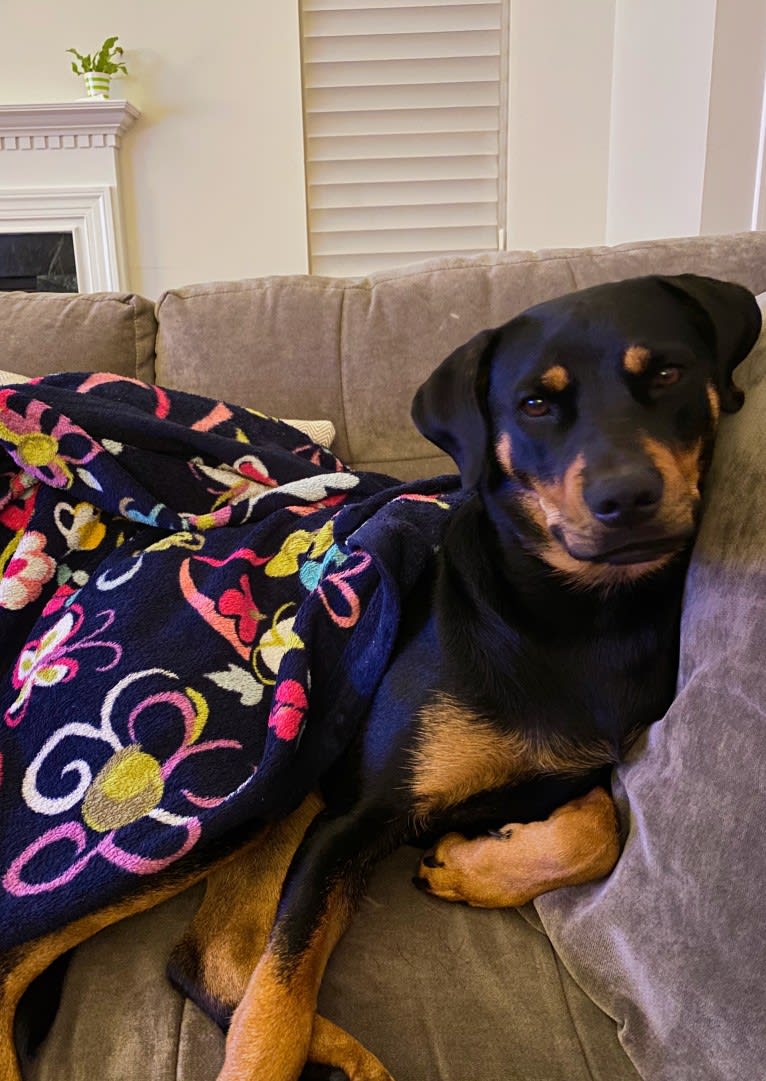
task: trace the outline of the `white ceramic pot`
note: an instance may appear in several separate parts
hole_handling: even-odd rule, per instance
[[[109,98],[112,75],[102,72],[84,72],[83,77],[85,83],[86,93],[87,97],[96,97]]]

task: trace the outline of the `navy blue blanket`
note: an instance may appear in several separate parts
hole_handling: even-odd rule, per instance
[[[351,739],[385,669],[397,630],[402,601],[431,557],[460,494],[453,477],[406,486],[377,474],[353,473],[293,427],[242,408],[109,375],[66,374],[0,390],[0,770],[0,950],[40,935],[130,892],[136,883],[245,823],[283,816],[296,806]]]

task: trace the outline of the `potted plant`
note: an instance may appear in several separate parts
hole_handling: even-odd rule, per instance
[[[105,40],[99,50],[93,54],[83,55],[73,48],[66,50],[77,58],[71,64],[74,74],[83,75],[87,96],[109,98],[111,79],[116,73],[127,74],[127,66],[120,60],[124,50],[116,44],[119,37],[113,36]]]

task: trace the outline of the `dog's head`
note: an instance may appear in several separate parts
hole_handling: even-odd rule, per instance
[[[737,411],[743,398],[732,382],[732,370],[752,349],[762,322],[753,294],[741,286],[692,275],[647,277],[598,286],[535,306],[503,326],[480,333],[448,357],[418,391],[412,410],[419,431],[455,458],[465,487],[475,487],[522,522],[528,543],[554,568],[588,580],[587,568],[623,568],[631,577],[658,566],[687,544],[694,531],[700,497],[699,484],[707,462],[720,410]]]

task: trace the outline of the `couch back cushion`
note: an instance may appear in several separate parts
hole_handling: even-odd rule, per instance
[[[158,326],[156,368],[156,381],[163,386],[220,398],[276,416],[331,420],[336,429],[335,450],[344,460],[349,460],[349,444],[344,419],[344,400],[338,342],[344,294],[343,286],[330,280],[301,277],[277,277],[191,286],[166,293],[157,306]]]
[[[111,293],[76,294],[0,292],[0,368],[28,376],[44,375],[64,370],[79,371],[107,371],[152,381],[154,373],[154,347],[156,328],[153,303],[135,294]]]
[[[766,233],[644,242],[619,247],[488,254],[461,258],[443,258],[362,279],[339,279],[290,276],[192,286],[166,293],[158,303],[157,383],[228,399],[276,415],[328,418],[337,427],[336,452],[352,465],[389,472],[407,479],[455,469],[450,460],[420,436],[410,421],[410,403],[418,386],[446,355],[481,329],[501,324],[533,304],[596,283],[650,273],[699,272],[737,281],[760,293],[766,288],[766,237]]]

